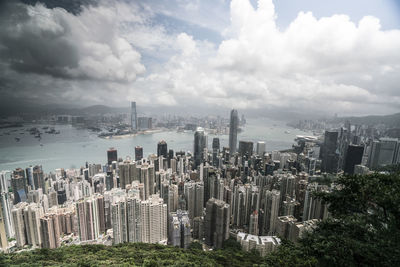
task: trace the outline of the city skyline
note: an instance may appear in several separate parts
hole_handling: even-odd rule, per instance
[[[203,113],[234,108],[256,114],[264,114],[270,112],[308,114],[332,115],[336,113],[347,115],[386,114],[399,112],[398,76],[400,59],[397,52],[400,42],[400,11],[397,1],[385,0],[378,5],[376,0],[347,2],[337,1],[328,5],[309,0],[291,4],[286,1],[261,0],[257,1],[239,0],[215,2],[183,2],[168,6],[159,1],[151,1],[145,4],[137,1],[75,1],[68,4],[49,0],[37,1],[26,0],[1,3],[4,15],[1,20],[0,43],[2,48],[0,86],[2,94],[1,109],[16,110],[15,103],[25,108],[83,106],[89,103],[122,107],[121,98],[138,102],[157,110],[196,110]],[[211,20],[208,10],[216,17]],[[21,25],[17,31],[14,25]]]

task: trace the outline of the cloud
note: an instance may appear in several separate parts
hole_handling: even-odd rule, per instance
[[[227,109],[234,107],[243,110],[256,110],[266,115],[270,112],[295,112],[313,114],[361,114],[398,112],[400,108],[399,86],[400,82],[400,30],[381,30],[379,19],[368,15],[355,23],[349,16],[340,14],[318,19],[310,12],[300,12],[287,28],[281,31],[276,25],[277,16],[272,0],[259,0],[255,8],[248,0],[232,0],[230,6],[230,24],[223,31],[220,27],[215,27],[223,39],[219,44],[185,31],[177,32],[174,24],[159,19],[159,15],[169,13],[178,7],[169,8],[157,2],[101,1],[95,6],[82,6],[80,13],[72,14],[61,8],[47,8],[39,3],[33,6],[20,4],[9,5],[9,12],[0,16],[0,72],[0,92],[7,97],[22,97],[50,102],[69,102],[86,105],[101,103],[112,105],[126,105],[124,101],[135,100],[143,106],[158,107],[178,107],[184,111]],[[199,1],[194,5],[186,1],[180,1],[180,8],[187,11],[186,18],[209,5]],[[201,26],[202,20],[193,16],[192,20]],[[211,20],[209,26],[220,20]]]
[[[177,40],[177,46],[185,47],[179,54],[166,63],[162,72],[152,74],[152,79],[147,80],[149,85],[156,79],[158,84],[162,84],[163,92],[173,95],[178,103],[190,103],[198,106],[205,105],[226,107],[237,107],[241,109],[284,109],[293,111],[313,113],[317,112],[328,113],[340,112],[347,113],[378,113],[397,112],[400,107],[398,84],[400,84],[400,54],[397,50],[400,46],[400,30],[381,31],[378,19],[370,16],[363,17],[358,23],[353,23],[347,15],[338,15],[316,19],[311,12],[301,12],[285,31],[279,30],[275,24],[276,16],[272,0],[260,0],[255,9],[248,0],[232,0],[231,5],[231,26],[224,32],[225,38],[214,53],[207,43],[182,34]]]
[[[19,4],[10,4],[0,19],[0,27],[1,58],[14,70],[21,73],[33,73],[42,74],[69,79],[84,79],[129,82],[135,81],[137,75],[144,74],[145,68],[141,61],[141,55],[131,46],[129,42],[118,34],[117,21],[118,14],[112,6],[95,6],[82,7],[82,11],[77,15],[68,12],[62,8],[47,9],[43,4],[38,3],[34,6]]]

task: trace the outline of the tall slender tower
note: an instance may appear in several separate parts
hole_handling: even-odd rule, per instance
[[[137,117],[136,106],[136,102],[131,102],[131,126],[133,131],[136,132],[138,130]]]
[[[195,168],[197,168],[200,164],[204,162],[204,158],[206,154],[205,151],[205,150],[207,147],[207,135],[206,135],[204,130],[202,127],[198,127],[195,133],[194,138],[194,152]]]
[[[237,110],[233,109],[231,112],[230,116],[230,120],[229,139],[229,145],[230,153],[231,155],[235,153],[237,149],[237,139],[238,125],[239,121],[238,114]]]

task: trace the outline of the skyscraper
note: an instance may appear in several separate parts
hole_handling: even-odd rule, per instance
[[[178,210],[175,212],[170,213],[169,218],[169,224],[168,243],[173,246],[184,248],[188,247],[191,241],[190,222],[187,211]]]
[[[355,165],[361,164],[362,159],[364,151],[364,147],[363,146],[353,145],[349,145],[347,149],[347,151],[344,168],[344,173],[349,174],[354,174],[354,169]]]
[[[203,216],[203,211],[204,191],[204,187],[203,182],[186,182],[184,185],[184,194],[185,194],[189,218],[192,220],[195,217]]]
[[[250,216],[249,229],[249,234],[255,235],[259,235],[258,226],[258,213],[256,209]]]
[[[142,159],[143,157],[143,147],[139,146],[136,146],[135,149],[135,161],[138,161]]]
[[[152,195],[146,200],[141,202],[141,224],[142,242],[147,243],[156,243],[167,239],[167,205],[163,203],[163,199],[156,195]]]
[[[14,195],[14,204],[21,202],[27,201],[26,182],[25,174],[23,170],[19,168],[15,170],[11,179],[12,190]]]
[[[336,173],[338,170],[338,166],[339,156],[337,151],[338,133],[337,131],[325,131],[324,143],[323,144],[321,148],[321,154],[322,164],[321,169],[323,172],[332,173]]]
[[[212,198],[208,200],[206,207],[206,212],[204,220],[205,239],[205,243],[210,246],[217,248],[222,248],[223,243],[229,236],[230,207],[230,206],[224,202],[224,201]]]
[[[261,206],[264,213],[263,223],[262,228],[262,233],[265,234],[272,235],[275,233],[276,229],[276,220],[278,216],[279,212],[280,202],[280,192],[276,190],[268,191],[269,190],[265,191],[264,200]]]
[[[194,158],[195,168],[197,168],[204,160],[205,152],[206,147],[207,149],[207,136],[205,133],[203,128],[202,127],[198,127],[194,135]]]
[[[266,151],[266,145],[264,141],[258,141],[257,144],[256,153],[261,157],[263,156]]]
[[[114,148],[110,148],[107,152],[107,162],[109,166],[113,161],[118,161],[117,152],[118,151]]]
[[[212,163],[214,167],[218,167],[219,163],[219,159],[218,159],[220,148],[220,142],[219,138],[213,138],[212,145]]]
[[[237,110],[233,109],[231,112],[230,117],[229,139],[229,143],[230,155],[233,155],[235,152],[236,154],[237,146],[237,137],[238,127],[239,121],[238,114]]]
[[[157,157],[163,156],[164,159],[168,158],[168,154],[167,143],[163,140],[162,140],[158,142],[157,149]]]
[[[239,144],[239,152],[242,157],[248,159],[252,156],[253,152],[253,142],[249,141],[240,141]]]
[[[131,102],[131,127],[133,132],[137,132],[138,128],[137,117],[136,106],[136,102]]]
[[[8,181],[7,181],[11,176],[11,172],[7,171],[3,171],[1,172],[0,173],[0,200],[1,210],[2,216],[6,231],[7,237],[10,238],[14,236],[14,227],[12,218],[11,213],[12,204],[10,199],[10,195],[8,187]]]
[[[5,218],[3,217],[2,204],[0,201],[0,247],[1,249],[5,249],[8,245],[7,234],[6,235]]]
[[[60,231],[59,222],[57,214],[53,213],[49,213],[51,214],[47,214],[41,218],[40,219],[41,230],[42,246],[44,248],[48,248],[52,249],[56,248],[60,246]]]

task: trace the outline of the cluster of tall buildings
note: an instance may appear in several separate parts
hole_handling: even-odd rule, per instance
[[[79,169],[58,169],[53,173],[45,174],[40,165],[23,169],[19,168],[11,172],[0,172],[0,245],[5,249],[25,248],[30,246],[51,248],[70,243],[117,243],[132,242],[159,243],[186,248],[194,240],[198,240],[207,248],[221,248],[225,240],[232,236],[236,238],[245,250],[257,249],[263,255],[273,250],[279,244],[281,237],[295,241],[307,231],[311,231],[317,222],[329,217],[327,204],[314,196],[313,192],[330,192],[336,185],[318,182],[330,177],[325,173],[337,174],[341,169],[350,174],[365,171],[363,163],[371,167],[399,162],[399,141],[390,139],[381,139],[370,142],[350,126],[339,131],[326,131],[323,140],[310,137],[299,137],[297,145],[286,151],[268,151],[264,141],[238,140],[239,117],[237,110],[231,110],[229,127],[229,145],[223,148],[218,137],[214,137],[209,148],[207,132],[199,126],[194,132],[193,153],[168,149],[167,141],[161,140],[155,146],[156,153],[144,158],[142,146],[132,147],[132,157],[120,158],[115,148],[108,149],[106,164],[87,164]],[[136,103],[132,102],[131,129],[137,129]],[[8,243],[9,238],[15,238],[15,242]]]

